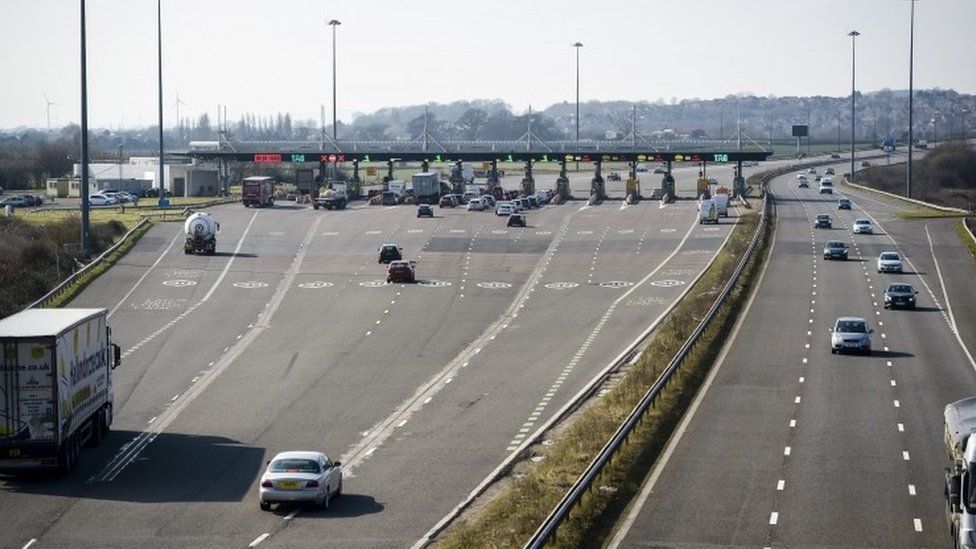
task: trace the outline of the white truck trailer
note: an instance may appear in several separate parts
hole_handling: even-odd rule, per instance
[[[945,489],[947,517],[951,535],[954,541],[954,547],[965,549],[976,549],[976,437],[971,436],[976,430],[976,396],[950,403],[944,409],[945,429],[945,439],[950,465],[946,472],[946,484]]]
[[[112,370],[120,364],[120,348],[112,342],[106,309],[30,309],[0,320],[0,458],[0,471],[14,472],[41,469],[54,469],[65,474],[78,464],[83,444],[97,445],[107,433],[113,418]]]

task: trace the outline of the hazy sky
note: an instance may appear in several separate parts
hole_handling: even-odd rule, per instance
[[[335,0],[163,0],[164,125],[174,125],[176,93],[183,102],[181,117],[208,112],[214,119],[217,103],[227,105],[231,122],[247,111],[267,115],[281,110],[299,118],[318,118],[319,105],[325,105],[331,119],[331,32],[325,21],[338,18],[338,108],[340,121],[383,107],[471,99],[502,99],[520,111],[575,99],[575,41],[581,41],[581,100],[707,98],[746,92],[762,95],[849,95],[852,28],[863,33],[857,40],[859,90],[904,89],[908,84],[909,1],[905,0],[519,0],[427,0]],[[45,93],[51,102],[52,127],[80,120],[79,0],[0,0],[0,127],[46,126]],[[90,126],[94,127],[145,126],[156,122],[156,0],[87,0]],[[976,92],[976,0],[921,0],[916,4],[915,87]]]

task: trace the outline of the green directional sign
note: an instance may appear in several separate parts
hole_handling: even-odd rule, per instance
[[[716,162],[727,162],[729,161],[728,154],[714,154],[713,157],[713,161]]]
[[[303,154],[292,154],[291,157],[291,162],[302,163],[306,161],[305,159],[305,155]]]
[[[370,156],[369,154],[365,154],[363,158],[363,162],[370,162]]]

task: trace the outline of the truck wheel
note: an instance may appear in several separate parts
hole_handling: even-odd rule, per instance
[[[103,439],[105,432],[105,414],[103,409],[99,409],[92,418],[90,445],[95,448],[100,445]]]
[[[59,475],[66,475],[70,472],[71,468],[69,452],[69,443],[65,442],[60,448],[57,455],[57,464],[56,468]]]

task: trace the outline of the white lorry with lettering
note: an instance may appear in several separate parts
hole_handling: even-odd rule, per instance
[[[971,436],[976,430],[976,397],[970,397],[952,403],[946,406],[944,412],[945,429],[944,436],[950,464],[946,471],[946,482],[945,489],[947,517],[951,535],[957,548],[976,549],[976,437]]]
[[[53,469],[67,474],[79,461],[83,444],[98,445],[107,433],[113,418],[112,370],[120,363],[120,348],[112,343],[106,309],[66,309],[29,309],[0,320],[0,452],[0,471],[11,472],[41,469]]]

